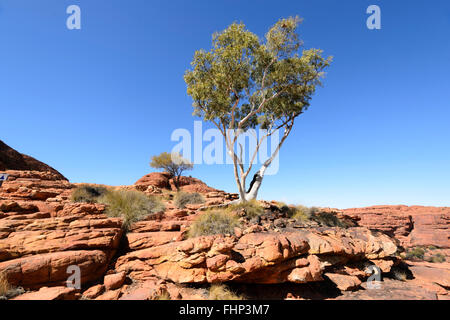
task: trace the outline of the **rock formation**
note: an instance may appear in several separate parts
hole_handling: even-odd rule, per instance
[[[54,174],[61,180],[67,180],[64,176],[54,169],[46,164],[39,161],[27,155],[18,152],[10,147],[0,140],[0,171],[11,170],[24,170],[45,172],[48,171]]]
[[[205,212],[200,209],[204,205],[223,204],[237,196],[209,187],[198,179],[183,177],[182,190],[201,192],[206,200],[206,204],[189,204],[183,209],[176,208],[170,197],[165,198],[166,210],[131,225],[127,233],[122,231],[122,219],[106,217],[104,204],[73,203],[69,198],[75,186],[54,171],[38,171],[8,170],[9,178],[0,188],[0,269],[12,286],[24,288],[27,292],[16,296],[16,300],[39,299],[93,299],[102,300],[157,299],[162,296],[178,299],[207,299],[209,284],[225,283],[247,293],[250,298],[274,297],[281,299],[325,298],[350,299],[447,299],[449,286],[449,263],[432,263],[408,260],[409,271],[416,277],[405,282],[387,278],[383,283],[389,290],[359,290],[367,287],[366,279],[373,273],[368,267],[377,266],[385,276],[391,275],[403,264],[399,251],[400,246],[434,245],[440,250],[448,249],[448,210],[444,208],[404,207],[381,207],[341,210],[327,210],[340,218],[359,223],[347,228],[325,226],[315,222],[301,223],[291,218],[273,202],[260,202],[265,211],[258,219],[247,217],[244,212],[236,212],[242,225],[230,234],[207,236],[188,239],[185,234],[192,222]],[[137,190],[147,193],[168,195],[175,187],[166,173],[151,173],[131,186],[118,187]],[[81,271],[81,289],[68,288],[66,284],[69,266],[79,266]]]
[[[5,171],[10,175],[8,179],[0,188],[0,270],[6,273],[9,283],[14,286],[21,286],[25,288],[39,288],[46,286],[64,285],[68,277],[67,268],[72,265],[78,265],[81,269],[83,283],[96,280],[102,277],[107,268],[108,263],[118,248],[122,232],[121,227],[122,221],[118,218],[107,218],[102,212],[104,208],[100,205],[71,203],[68,199],[72,186],[67,180],[61,180],[59,175],[49,171],[45,172],[33,171]]]
[[[153,172],[148,174],[136,181],[134,185],[141,191],[149,191],[156,192],[153,190],[163,189],[172,190],[176,190],[174,182],[169,173],[165,172]],[[181,190],[187,192],[196,192],[205,193],[219,191],[208,186],[200,180],[195,178],[182,176],[180,178],[179,185]]]

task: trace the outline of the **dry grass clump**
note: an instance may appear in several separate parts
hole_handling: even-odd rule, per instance
[[[12,287],[9,283],[7,278],[4,272],[0,272],[0,296],[7,296],[8,292],[12,289]]]
[[[250,218],[253,218],[260,215],[264,214],[264,209],[257,200],[249,200],[251,201],[242,202],[228,206],[226,210],[229,212],[244,210],[246,216]]]
[[[236,293],[231,290],[226,286],[221,284],[214,284],[210,287],[209,292],[209,300],[245,300],[244,296],[236,294]]]
[[[282,203],[280,210],[287,212],[290,217],[302,222],[314,221],[324,226],[335,227],[339,227],[346,228],[352,226],[344,220],[339,218],[334,214],[330,212],[326,212],[320,211],[320,209],[316,207],[307,207],[302,205],[292,206],[287,206]]]
[[[205,201],[204,197],[200,194],[196,192],[192,193],[183,192],[179,192],[175,195],[174,199],[174,203],[177,207],[181,209],[185,208],[187,204],[200,204],[205,202]]]
[[[98,202],[106,205],[106,214],[110,217],[120,217],[124,219],[123,226],[126,231],[131,224],[145,218],[151,214],[164,211],[165,207],[161,200],[154,196],[148,196],[141,192],[130,190],[109,190],[98,199]]]
[[[406,272],[404,270],[396,268],[392,272],[393,277],[397,280],[402,281],[406,281],[408,276]]]
[[[225,210],[210,210],[206,211],[197,218],[190,227],[188,233],[188,238],[192,238],[200,236],[212,235],[219,234],[234,234],[234,228],[239,226],[240,224],[237,216]]]
[[[152,300],[171,300],[171,296],[170,295],[167,291],[163,291],[163,292],[158,293],[154,295],[151,299]]]
[[[434,255],[429,258],[428,261],[434,263],[442,263],[446,261],[446,257],[442,254],[440,253],[438,253]]]
[[[97,202],[99,197],[103,196],[107,191],[107,187],[85,184],[83,184],[74,189],[71,195],[71,200],[75,202],[93,203]]]
[[[300,221],[304,222],[312,220],[312,219],[318,210],[316,207],[308,207],[301,205],[300,205],[293,207],[289,207],[289,213],[291,217]]]
[[[350,224],[343,220],[337,217],[335,214],[327,212],[319,212],[321,211],[317,212],[313,215],[313,220],[314,220],[322,225],[328,226],[331,227],[336,227],[347,228],[351,226]]]
[[[423,260],[425,255],[425,251],[423,248],[419,247],[415,247],[406,251],[406,259],[415,260],[413,259]]]

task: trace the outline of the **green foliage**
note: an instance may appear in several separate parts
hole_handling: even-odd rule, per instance
[[[264,210],[263,208],[257,200],[249,200],[251,201],[242,202],[228,206],[227,211],[230,212],[243,210],[245,213],[247,217],[252,218],[264,214]]]
[[[444,255],[440,253],[438,253],[434,255],[429,258],[428,261],[434,263],[442,263],[446,261],[446,259]]]
[[[106,193],[107,191],[107,187],[93,185],[83,184],[84,185],[80,185],[74,189],[71,195],[71,200],[75,202],[96,203],[100,197]]]
[[[202,236],[220,234],[234,234],[234,228],[240,225],[237,217],[234,215],[224,210],[209,210],[211,211],[206,211],[196,219],[190,227],[188,233],[188,237],[191,238]]]
[[[205,202],[204,198],[201,194],[194,192],[195,193],[179,192],[175,195],[174,200],[174,202],[177,207],[183,209],[181,208],[185,208],[187,204],[200,204]]]
[[[281,125],[296,117],[308,108],[310,99],[324,74],[323,70],[330,65],[331,57],[326,59],[321,56],[322,51],[317,49],[298,51],[302,45],[296,32],[298,25],[302,20],[297,17],[291,17],[277,22],[266,34],[265,40],[259,39],[257,35],[247,30],[244,24],[233,23],[227,29],[213,35],[211,51],[207,52],[203,50],[196,51],[192,63],[192,69],[187,71],[184,78],[188,88],[187,92],[193,99],[194,114],[202,117],[208,121],[220,122],[227,127],[245,129],[258,126],[266,128],[275,123]]]
[[[226,141],[227,148],[233,160],[236,181],[241,198],[245,199],[245,180],[251,170],[255,153],[251,158],[247,168],[244,168],[242,154],[237,154],[237,137],[247,130],[253,128],[267,129],[267,134],[257,139],[258,144],[278,130],[284,131],[283,136],[274,152],[264,165],[268,166],[291,131],[296,118],[309,108],[311,99],[324,76],[324,70],[330,65],[332,58],[323,58],[321,49],[305,49],[300,52],[302,45],[297,33],[297,28],[302,19],[295,16],[278,21],[266,34],[265,39],[261,39],[255,34],[247,30],[243,23],[234,23],[220,33],[215,33],[212,38],[212,45],[210,51],[200,50],[195,52],[190,69],[185,72],[184,79],[187,85],[187,93],[193,100],[194,115],[200,117],[205,121],[210,121],[220,130]],[[235,130],[233,139],[227,134],[228,130]]]
[[[418,259],[423,260],[425,255],[425,251],[423,248],[419,247],[417,247],[407,250],[406,255],[406,259]]]
[[[212,284],[209,290],[209,300],[245,300],[244,296],[236,294],[236,293],[231,290],[226,286],[221,284]]]
[[[126,231],[131,224],[144,218],[153,213],[161,212],[165,209],[164,204],[155,196],[150,197],[140,192],[136,191],[118,190],[119,191],[109,190],[99,200],[99,202],[107,205],[106,210],[107,215],[111,217],[120,217],[124,219],[123,226]]]

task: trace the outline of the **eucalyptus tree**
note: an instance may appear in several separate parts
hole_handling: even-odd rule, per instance
[[[265,173],[289,135],[292,131],[296,118],[309,108],[312,96],[324,75],[324,70],[331,62],[332,57],[322,58],[323,51],[319,49],[304,49],[296,29],[301,22],[300,17],[291,17],[286,19],[282,19],[272,26],[262,39],[246,29],[243,23],[234,23],[221,32],[212,34],[212,46],[209,51],[201,50],[196,51],[190,69],[186,71],[184,78],[187,85],[187,93],[193,99],[194,115],[201,117],[205,121],[210,121],[219,129],[225,140],[228,153],[233,161],[235,177],[241,202],[256,198]],[[282,133],[277,146],[266,160],[261,164],[254,176],[249,188],[246,191],[246,181],[255,163],[256,156],[264,140],[278,131]],[[256,147],[251,156],[248,164],[242,162],[242,146],[237,145],[239,135],[250,129],[265,129],[264,134],[257,138]]]

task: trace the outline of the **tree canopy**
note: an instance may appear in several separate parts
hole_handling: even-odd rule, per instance
[[[167,172],[174,178],[174,183],[177,189],[179,189],[179,179],[181,175],[184,171],[193,169],[193,164],[188,160],[184,158],[178,153],[173,153],[163,152],[162,154],[156,155],[151,158],[150,166],[153,168],[165,170]]]
[[[225,139],[227,148],[234,161],[235,174],[241,198],[245,196],[245,180],[252,167],[252,161],[246,170],[236,151],[237,136],[243,131],[253,128],[267,129],[267,133],[258,143],[258,148],[263,140],[281,128],[284,132],[278,148],[262,167],[263,171],[269,165],[293,127],[294,120],[310,106],[310,101],[324,74],[324,69],[329,66],[331,59],[322,57],[322,49],[300,49],[303,45],[296,31],[301,20],[298,16],[280,20],[268,30],[264,39],[260,39],[257,35],[247,30],[243,23],[234,23],[220,33],[214,33],[210,51],[200,50],[196,51],[192,63],[192,68],[186,71],[184,78],[187,85],[187,93],[193,98],[194,115],[201,117],[206,121],[211,121],[221,132]],[[229,130],[234,130],[238,134],[230,135]],[[260,172],[261,179],[265,172]]]

